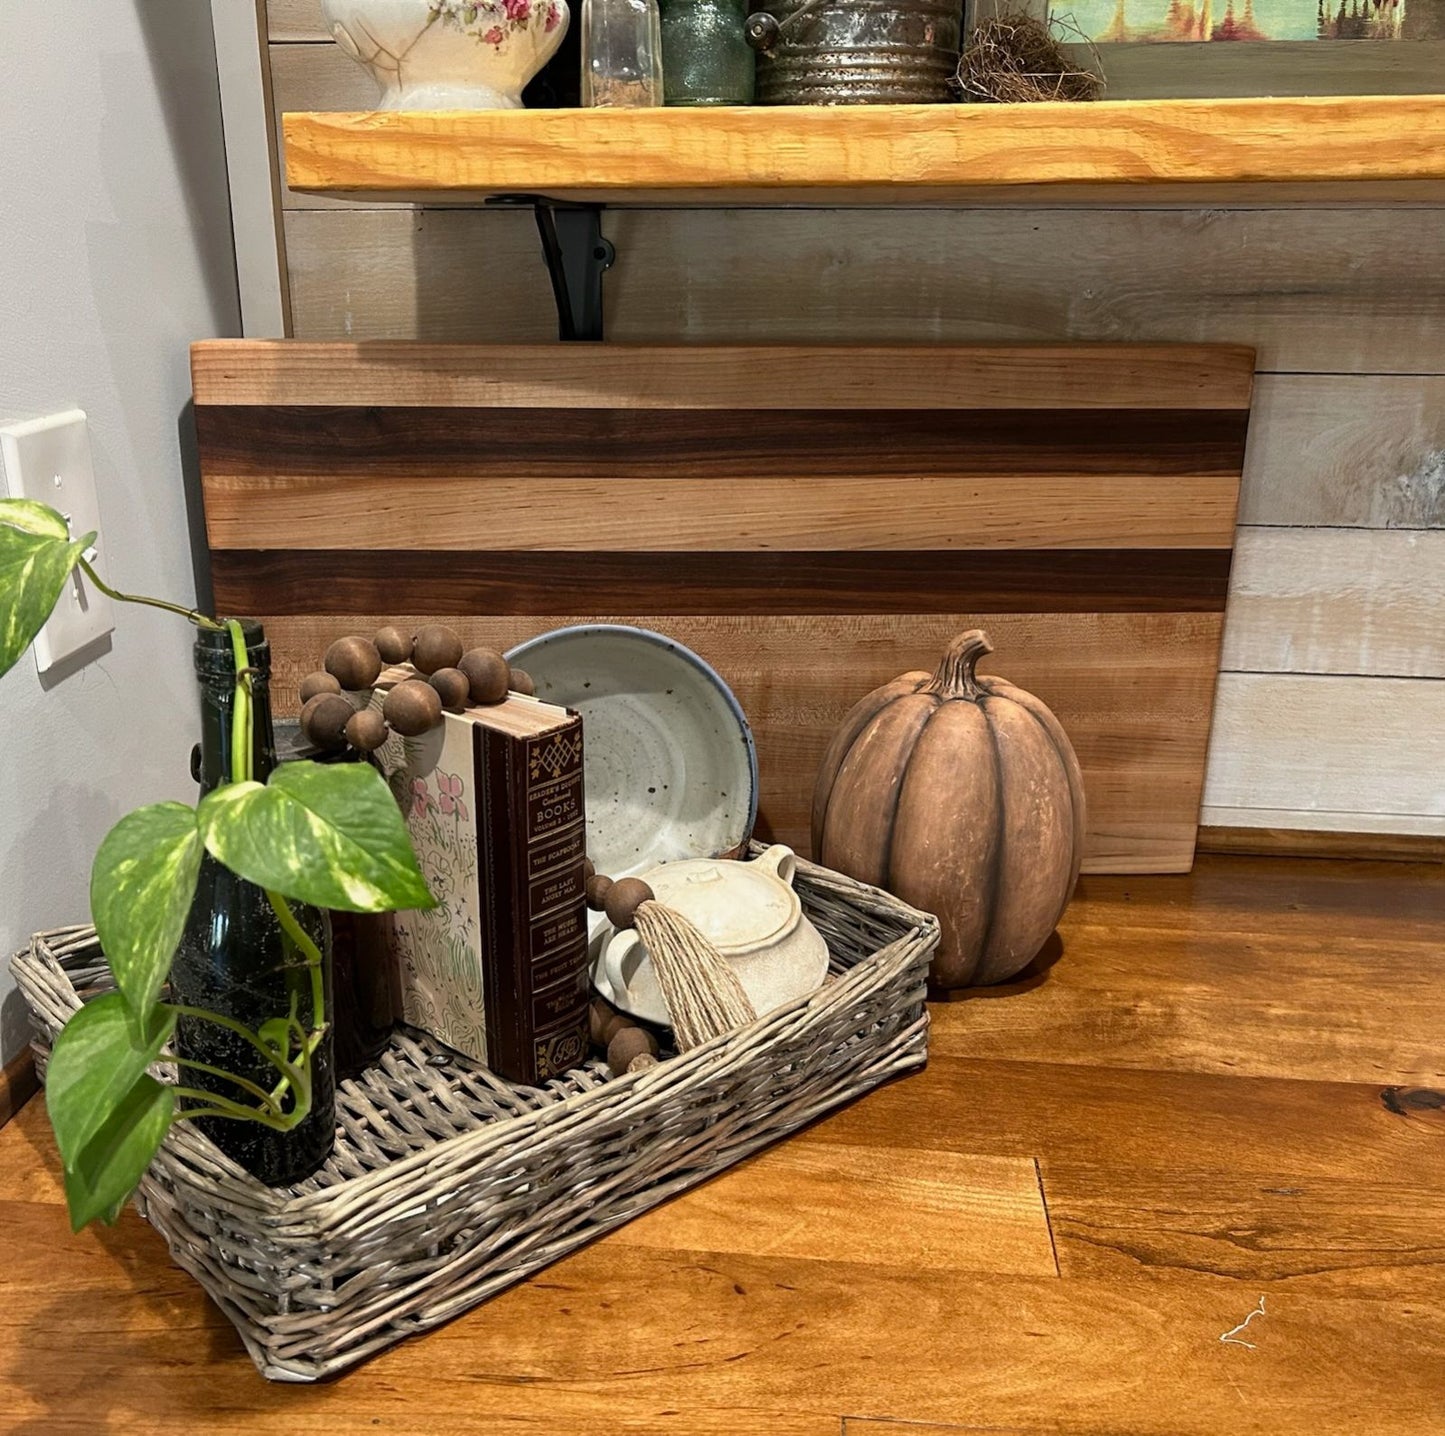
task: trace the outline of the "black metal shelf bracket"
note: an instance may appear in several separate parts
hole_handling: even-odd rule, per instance
[[[557,307],[559,338],[564,341],[602,341],[604,334],[602,275],[615,262],[615,247],[601,232],[601,205],[562,202],[530,194],[497,196],[487,203],[532,207]]]

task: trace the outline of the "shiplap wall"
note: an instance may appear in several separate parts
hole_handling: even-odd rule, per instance
[[[1202,821],[1215,825],[1445,835],[1445,209],[1249,209],[729,210],[613,210],[603,220],[619,256],[605,283],[608,336],[628,341],[870,341],[1215,340],[1256,345],[1260,369]],[[281,193],[292,333],[308,339],[392,337],[501,342],[544,341],[555,336],[554,310],[530,214],[363,206]],[[268,60],[276,110],[368,108],[371,81],[323,37],[318,0],[270,0]]]

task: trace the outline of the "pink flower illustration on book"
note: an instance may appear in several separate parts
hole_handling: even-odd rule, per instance
[[[425,816],[433,805],[433,801],[428,791],[424,778],[415,778],[412,782],[412,815],[418,817]]]
[[[463,784],[460,776],[438,772],[437,777],[439,795],[438,804],[443,815],[454,815],[464,821],[468,818],[468,810],[462,798]]]

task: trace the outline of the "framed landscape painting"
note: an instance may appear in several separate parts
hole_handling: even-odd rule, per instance
[[[1103,69],[1109,99],[1270,95],[1415,93],[1436,91],[1445,85],[1445,0],[1054,0],[1050,12],[1061,38],[1081,35],[1090,43],[1071,47],[1080,61]],[[1040,0],[1028,6],[1037,14]]]

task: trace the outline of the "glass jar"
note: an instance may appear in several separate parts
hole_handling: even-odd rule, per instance
[[[581,101],[584,107],[649,107],[663,104],[664,90],[658,0],[583,0]]]
[[[661,0],[661,24],[666,103],[671,106],[748,105],[754,100],[755,55],[745,36],[746,0]]]

